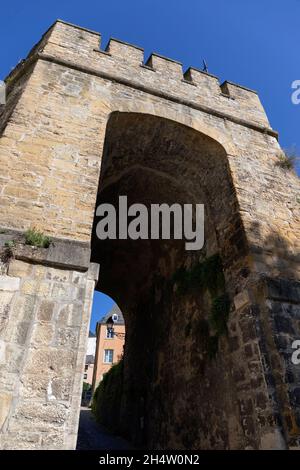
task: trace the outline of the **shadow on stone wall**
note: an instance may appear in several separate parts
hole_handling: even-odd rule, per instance
[[[254,221],[247,230],[250,239],[254,241],[250,244],[250,251],[253,256],[255,270],[258,274],[265,275],[272,277],[296,280],[300,280],[300,250],[297,245],[299,243],[295,234],[291,240],[278,232],[274,230],[269,233],[265,234],[266,226],[258,221]]]

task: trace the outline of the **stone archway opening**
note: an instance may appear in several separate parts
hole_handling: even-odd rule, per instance
[[[205,204],[205,244],[201,251],[185,251],[184,240],[99,240],[96,234],[97,216],[95,216],[92,238],[92,261],[101,265],[97,288],[114,298],[122,310],[126,324],[126,342],[125,346],[122,396],[117,426],[119,432],[136,444],[151,448],[227,448],[229,439],[228,416],[233,413],[234,397],[228,396],[232,386],[229,376],[224,371],[228,363],[228,357],[219,353],[216,361],[216,350],[227,350],[227,336],[216,337],[215,326],[211,326],[209,317],[214,299],[204,286],[193,282],[191,273],[213,264],[218,257],[227,282],[215,296],[233,293],[245,243],[225,151],[219,143],[202,134],[175,122],[149,115],[114,112],[108,121],[96,207],[103,203],[110,203],[117,207],[119,195],[127,195],[128,205],[135,203],[149,204]],[[207,277],[218,278],[219,272],[207,272]]]

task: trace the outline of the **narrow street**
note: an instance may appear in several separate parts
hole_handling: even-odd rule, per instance
[[[113,435],[101,425],[96,422],[90,409],[86,407],[81,407],[79,427],[77,445],[76,450],[128,450],[133,449],[133,446],[124,439]]]

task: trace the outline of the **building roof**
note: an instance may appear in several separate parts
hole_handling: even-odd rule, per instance
[[[98,323],[102,324],[106,324],[110,317],[111,317],[115,314],[118,315],[118,320],[114,322],[117,325],[124,325],[124,318],[122,313],[116,303],[112,308]]]

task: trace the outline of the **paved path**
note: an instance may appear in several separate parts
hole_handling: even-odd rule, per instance
[[[77,445],[76,450],[129,450],[133,449],[133,446],[120,437],[115,436],[109,433],[109,431],[95,421],[94,417],[90,409],[85,407],[81,407],[79,427]]]

